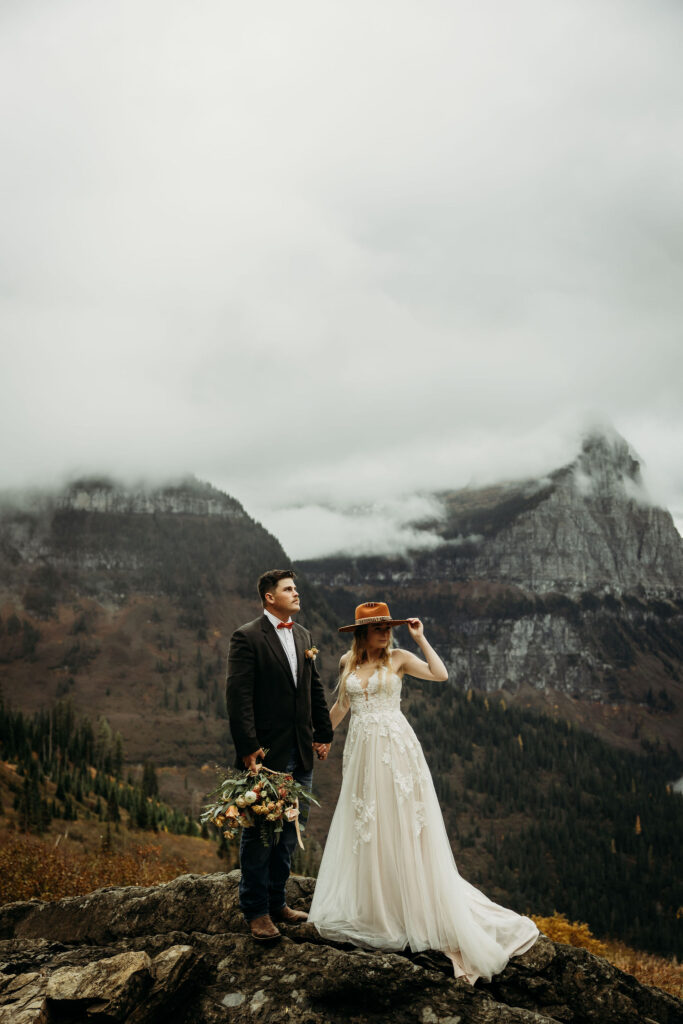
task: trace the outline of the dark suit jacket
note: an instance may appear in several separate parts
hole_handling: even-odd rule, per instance
[[[313,764],[312,742],[331,742],[333,733],[322,684],[314,660],[305,658],[304,650],[313,646],[310,633],[296,622],[292,629],[297,654],[298,678],[295,687],[289,662],[273,625],[263,616],[238,628],[230,639],[226,686],[226,700],[232,737],[237,751],[236,766],[243,767],[242,758],[263,747],[269,750],[264,764],[275,770],[285,771],[292,748],[298,747],[302,763],[309,771]]]

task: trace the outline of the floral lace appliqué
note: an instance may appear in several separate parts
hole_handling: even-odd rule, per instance
[[[366,843],[370,842],[371,836],[371,823],[375,821],[376,813],[376,806],[375,801],[366,801],[363,795],[359,796],[353,792],[352,799],[355,814],[354,827],[353,852],[358,853],[361,842]],[[363,790],[367,792],[369,769],[365,768]]]
[[[429,774],[420,745],[400,709],[401,678],[397,675],[383,670],[372,675],[365,686],[354,672],[347,678],[347,690],[351,711],[351,719],[344,752],[343,765],[345,771],[359,744],[367,745],[367,757],[375,758],[372,777],[376,771],[389,771],[396,804],[410,807],[415,837],[419,837],[425,825],[425,808],[421,799],[423,787],[429,784]],[[371,783],[371,766],[366,764],[362,780],[358,782],[351,799],[354,811],[353,836],[353,852],[358,853],[362,843],[371,842],[372,826],[376,819],[375,785]]]

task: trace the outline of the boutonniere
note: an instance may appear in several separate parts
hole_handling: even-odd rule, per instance
[[[314,661],[318,655],[319,651],[317,647],[314,646],[304,651],[305,658]]]

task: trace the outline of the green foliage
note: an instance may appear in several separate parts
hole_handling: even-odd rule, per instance
[[[146,763],[140,785],[130,777],[127,783],[122,782],[123,746],[120,734],[114,735],[105,717],[99,718],[97,735],[87,717],[77,720],[71,700],[60,701],[52,709],[39,711],[31,717],[7,709],[0,697],[0,759],[15,763],[22,784],[14,797],[20,830],[39,834],[45,830],[53,817],[68,821],[93,813],[99,815],[105,800],[107,821],[118,822],[121,818],[120,809],[125,808],[134,827],[153,830],[163,829],[178,834],[196,835],[200,829],[191,818],[159,801],[156,771],[152,764]],[[46,779],[54,785],[54,799],[48,803]]]
[[[159,793],[159,789],[158,784],[155,767],[151,762],[145,761],[143,765],[143,770],[141,787],[143,795],[147,798],[157,797]]]

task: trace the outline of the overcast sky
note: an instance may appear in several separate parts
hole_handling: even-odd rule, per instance
[[[610,422],[642,456],[651,493],[683,522],[683,7],[678,0],[428,0],[260,1],[204,0],[4,0],[0,6],[0,485],[51,484],[69,474],[94,471],[157,478],[190,471],[227,490],[278,535],[294,558],[362,543],[367,549],[406,542],[404,523],[429,503],[420,492],[540,473],[571,459],[587,424]],[[365,509],[355,521],[343,512],[351,505]]]

